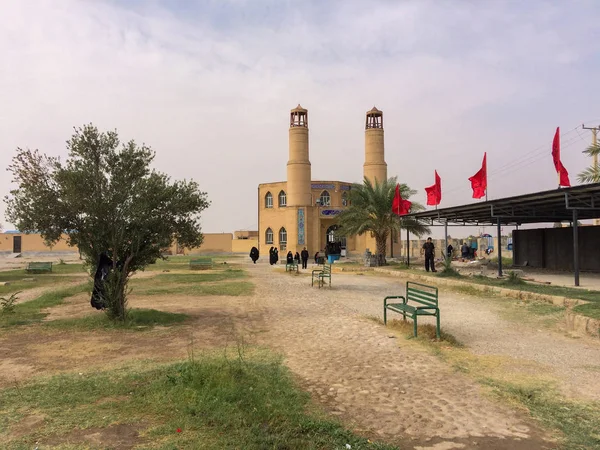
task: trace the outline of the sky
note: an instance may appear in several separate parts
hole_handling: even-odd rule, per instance
[[[434,169],[442,176],[442,207],[473,202],[468,178],[480,168],[483,151],[488,154],[489,195],[491,199],[555,188],[558,182],[551,158],[551,143],[556,127],[562,130],[562,160],[576,185],[576,174],[591,163],[582,152],[591,141],[591,133],[580,127],[600,125],[600,2],[593,0],[554,1],[382,0],[358,1],[216,0],[196,1],[0,0],[0,197],[7,195],[12,186],[7,167],[17,147],[37,149],[50,155],[66,157],[66,142],[75,127],[91,122],[103,130],[117,130],[122,140],[149,144],[156,152],[155,168],[177,179],[195,179],[213,204],[201,216],[204,232],[230,232],[240,229],[257,229],[257,184],[285,180],[288,155],[289,111],[299,103],[309,111],[310,153],[313,180],[361,181],[364,158],[364,115],[373,105],[384,112],[385,150],[389,173],[419,192],[412,199],[425,203],[425,187],[434,183]],[[5,230],[14,227],[5,220],[3,202],[0,206],[0,224]]]

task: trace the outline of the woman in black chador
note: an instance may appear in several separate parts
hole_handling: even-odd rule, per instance
[[[290,250],[287,254],[286,259],[286,263],[289,264],[293,264],[294,258],[294,257],[291,251]]]
[[[273,265],[274,263],[274,247],[270,247],[269,252],[269,261],[270,265]]]
[[[259,258],[259,251],[256,247],[252,247],[250,253],[250,257],[252,260],[255,265],[256,263],[256,262]]]

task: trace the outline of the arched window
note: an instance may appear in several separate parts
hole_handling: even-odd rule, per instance
[[[267,192],[266,196],[265,194],[265,207],[268,208],[273,208],[273,197],[271,193],[270,192]]]
[[[331,198],[329,192],[325,190],[321,192],[319,200],[321,206],[330,206],[331,204]]]
[[[286,207],[287,203],[287,199],[286,194],[283,190],[279,192],[278,199],[279,207]]]
[[[273,244],[273,238],[274,238],[272,229],[268,227],[265,233],[265,243],[268,244]]]
[[[342,206],[348,206],[348,196],[346,192],[343,192],[341,197],[342,199]]]
[[[286,230],[283,226],[279,231],[279,243],[280,251],[282,251],[286,250],[287,246],[287,232]]]

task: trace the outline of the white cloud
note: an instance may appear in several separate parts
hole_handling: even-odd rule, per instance
[[[196,178],[214,203],[204,216],[205,231],[216,232],[256,226],[256,184],[286,178],[288,111],[299,102],[310,111],[312,177],[359,181],[362,175],[364,113],[375,104],[384,111],[388,170],[419,190],[430,184],[437,167],[448,190],[444,205],[470,201],[467,179],[477,170],[483,150],[488,150],[491,165],[514,161],[550,139],[557,124],[568,130],[581,121],[600,117],[592,84],[598,74],[597,4],[584,1],[577,7],[539,1],[529,9],[511,3],[429,2],[307,2],[303,8],[292,2],[221,2],[189,3],[184,11],[160,2],[139,2],[127,9],[118,2],[63,2],[4,2],[0,23],[0,170],[7,166],[16,146],[38,148],[50,154],[65,154],[64,142],[74,127],[91,121],[102,128],[117,128],[123,140],[134,138],[157,149],[157,167],[176,178]],[[493,187],[493,197],[555,187],[550,156],[534,171],[524,169],[499,175]],[[580,139],[563,156],[573,176],[587,164],[580,151],[588,143]],[[7,193],[11,184],[5,171],[0,174],[0,191]]]

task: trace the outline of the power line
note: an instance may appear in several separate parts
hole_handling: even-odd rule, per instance
[[[512,161],[494,169],[494,170],[489,173],[489,178],[495,178],[499,175],[508,171],[516,171],[528,166],[548,156],[548,150],[551,146],[551,143],[545,143],[528,152],[523,154],[524,158]],[[579,125],[562,134],[563,137],[577,131],[578,135],[572,137],[562,142],[561,148],[567,148],[583,140],[584,140],[578,131]],[[446,194],[469,189],[468,185],[462,185],[445,191]]]

